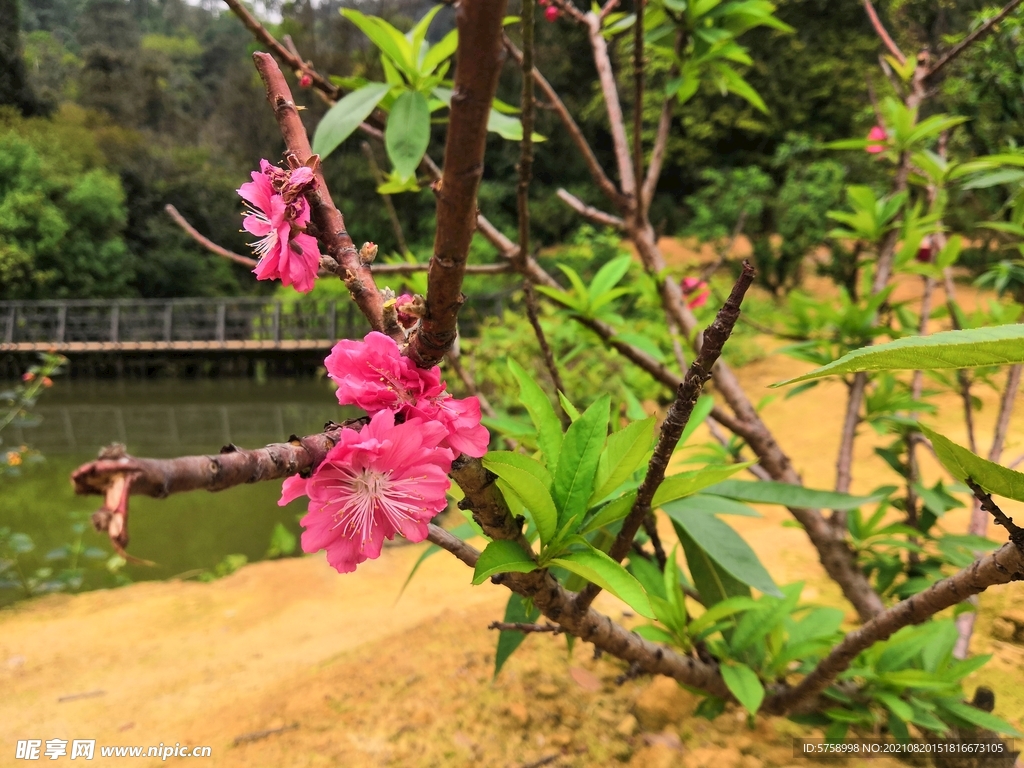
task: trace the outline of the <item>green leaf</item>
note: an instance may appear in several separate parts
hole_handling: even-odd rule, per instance
[[[540,463],[526,456],[521,456],[513,463],[496,459],[489,453],[483,459],[483,466],[499,477],[503,493],[506,487],[517,496],[531,516],[541,538],[542,543],[547,544],[554,536],[557,530],[558,516],[554,502],[549,491],[550,483],[550,475]]]
[[[772,481],[750,481],[728,480],[707,488],[708,493],[745,502],[775,504],[796,508],[819,508],[847,510],[878,501],[882,497],[876,496],[862,497],[828,491],[817,490],[791,484]]]
[[[396,66],[408,75],[412,76],[416,71],[413,65],[413,53],[411,44],[402,33],[385,21],[377,17],[367,16],[353,9],[341,9],[341,15],[353,23],[387,56],[393,61]]]
[[[569,416],[571,424],[579,419],[581,415],[578,410],[566,396],[559,390],[558,395],[559,403],[563,410]]]
[[[457,29],[453,29],[441,40],[429,49],[420,66],[420,72],[422,76],[430,75],[439,65],[453,55],[457,49],[458,45],[458,33]]]
[[[418,64],[428,29],[435,16],[441,9],[443,5],[437,5],[427,11],[427,12],[405,37],[410,41],[410,45],[413,62]],[[431,74],[428,70],[425,74]]]
[[[503,621],[507,623],[534,623],[540,615],[540,611],[531,602],[528,610],[526,600],[520,595],[512,593],[507,604]],[[495,657],[494,677],[496,678],[507,660],[526,638],[525,633],[514,631],[502,630],[499,635]]]
[[[391,88],[389,84],[369,83],[361,88],[348,94],[331,107],[318,124],[313,139],[312,152],[326,158],[357,129],[360,124],[368,117]]]
[[[606,497],[632,476],[650,451],[654,438],[655,417],[651,417],[641,421],[631,423],[625,428],[608,436],[606,448],[601,455],[595,481],[595,490],[589,501],[591,505]]]
[[[744,99],[761,112],[767,114],[768,109],[764,101],[753,87],[729,65],[723,63],[715,67],[723,82],[724,88],[728,91]]]
[[[875,697],[891,712],[903,721],[907,722],[911,721],[914,715],[912,707],[906,702],[894,694],[886,692],[880,691],[875,693]]]
[[[727,478],[736,473],[751,466],[757,462],[744,462],[727,465],[714,465],[695,470],[682,473],[666,478],[658,488],[652,500],[652,507],[657,508],[675,500],[692,495],[698,491],[720,483]]]
[[[752,715],[758,711],[765,696],[764,688],[756,673],[744,664],[727,662],[720,667],[724,681],[731,692],[745,709]]]
[[[748,586],[732,576],[719,565],[687,534],[686,530],[673,521],[673,525],[680,543],[683,547],[691,577],[706,606],[711,607],[731,597],[750,597],[750,590]]]
[[[630,511],[636,498],[636,491],[634,490],[609,502],[590,518],[579,532],[581,536],[623,519]]]
[[[747,543],[728,525],[710,514],[697,514],[675,515],[666,510],[677,529],[682,529],[691,540],[723,570],[741,582],[769,595],[781,598],[781,592]],[[703,588],[698,584],[698,591],[704,596]],[[686,549],[688,562],[690,551]]]
[[[691,622],[689,629],[691,635],[695,636],[708,629],[720,621],[737,613],[758,608],[760,604],[755,600],[747,596],[737,596],[728,598],[716,603]]]
[[[1022,734],[1007,722],[996,716],[958,700],[952,699],[942,699],[937,702],[940,708],[972,725],[994,731],[1014,737],[1021,738]]]
[[[937,456],[945,468],[958,480],[965,481],[969,478],[988,493],[1019,501],[1024,501],[1024,474],[979,457],[921,424],[921,431],[931,441]]]
[[[402,178],[409,178],[414,174],[429,144],[430,132],[430,112],[428,102],[422,94],[412,91],[405,91],[395,101],[391,108],[385,131],[385,146],[389,157],[396,171]]]
[[[515,572],[526,573],[537,569],[537,564],[519,545],[514,542],[502,540],[495,540],[490,542],[480,554],[478,561],[475,567],[472,583],[477,586],[491,576],[498,573]]]
[[[548,467],[552,472],[556,468],[563,438],[561,424],[548,397],[532,377],[517,363],[510,358],[508,362],[509,368],[519,385],[520,400],[529,414],[538,434],[538,444]]]
[[[827,376],[869,371],[960,369],[980,366],[1017,364],[1024,362],[1024,324],[1011,324],[992,327],[940,332],[926,336],[913,336],[879,345],[857,349],[837,360],[801,376],[771,385],[777,387]]]
[[[594,480],[608,429],[610,397],[606,394],[593,403],[579,419],[572,423],[564,436],[556,470],[554,474],[553,495],[559,511],[558,526],[562,527],[574,518],[581,519],[593,491]]]
[[[722,515],[732,515],[748,517],[762,517],[759,513],[751,507],[740,502],[714,495],[699,493],[671,502],[673,510],[676,514],[703,513]]]
[[[498,472],[493,469],[493,465],[509,465],[532,474],[544,488],[551,488],[552,476],[545,466],[532,457],[512,451],[490,451],[482,459],[483,466],[501,476]]]
[[[620,564],[599,550],[591,548],[586,550],[568,553],[551,561],[552,565],[557,565],[594,583],[622,600],[635,611],[646,618],[655,618],[649,599],[638,581]]]

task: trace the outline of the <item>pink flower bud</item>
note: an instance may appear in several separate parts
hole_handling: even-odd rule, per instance
[[[869,143],[865,149],[866,152],[873,154],[883,153],[888,137],[887,133],[882,126],[876,125],[870,131],[867,138]]]
[[[31,372],[25,372],[22,376],[22,380],[25,382],[32,382],[35,378],[35,374]]]
[[[43,377],[41,382],[44,387],[48,388],[53,386],[53,380],[48,377]]]
[[[684,295],[688,297],[686,304],[691,310],[699,308],[706,304],[710,296],[710,290],[706,282],[696,277],[688,276],[681,281],[680,286]]]
[[[549,5],[549,6],[545,8],[544,14],[545,18],[548,22],[556,22],[560,15],[558,8]]]
[[[299,79],[299,86],[302,88],[307,88],[311,87],[313,81],[311,76],[307,73],[303,73]]]

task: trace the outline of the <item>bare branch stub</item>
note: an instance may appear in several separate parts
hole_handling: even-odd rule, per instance
[[[191,225],[173,205],[168,204],[164,207],[166,212],[184,232],[205,248],[213,253],[246,267],[253,268],[257,266],[258,260],[241,255],[219,245],[203,235]]]
[[[713,368],[738,319],[743,298],[754,279],[754,268],[744,261],[743,270],[730,295],[712,323],[704,332],[704,342],[697,357],[690,366],[664,421],[659,439],[648,467],[646,475],[638,490],[636,499],[608,553],[613,560],[620,561],[628,554],[638,530],[651,512],[651,501],[665,477],[671,457],[686,426],[705,384],[711,377]],[[601,590],[596,585],[591,584],[579,593],[576,604],[580,610],[587,608]]]
[[[966,478],[966,483],[980,504],[981,508],[993,516],[996,524],[1004,528],[1007,532],[1011,541],[1024,557],[1024,529],[1014,523],[1013,519],[1006,515],[995,502],[990,494],[971,478]]]
[[[434,246],[428,277],[426,313],[409,343],[408,354],[420,367],[431,367],[441,360],[454,341],[458,313],[465,298],[461,291],[471,239],[476,227],[478,185],[482,177],[487,123],[501,68],[501,37],[506,0],[476,0],[459,3],[456,9],[459,46],[442,175],[437,194],[437,222]]]
[[[383,330],[383,299],[374,282],[369,267],[361,261],[359,253],[346,229],[343,217],[333,203],[318,164],[316,163],[316,188],[308,196],[311,209],[311,219],[316,229],[317,238],[331,260],[338,265],[338,273],[345,283],[352,297],[375,330]],[[311,161],[312,153],[307,135],[284,77],[274,58],[269,53],[255,52],[253,58],[257,69],[266,87],[267,97],[277,119],[288,153],[299,166]]]
[[[867,15],[876,33],[894,58],[902,65],[906,63],[906,57],[884,27],[875,9],[870,0],[863,0],[863,4]]]

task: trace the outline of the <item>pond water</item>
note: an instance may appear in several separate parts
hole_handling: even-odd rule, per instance
[[[282,508],[277,505],[281,481],[242,486],[213,494],[201,490],[160,500],[132,496],[129,517],[130,553],[155,565],[107,565],[114,553],[105,537],[84,524],[99,505],[99,496],[75,496],[68,477],[74,468],[96,456],[97,449],[112,442],[124,443],[132,455],[159,457],[213,453],[229,442],[247,449],[320,430],[327,420],[341,421],[354,413],[338,406],[328,381],[272,379],[265,382],[243,379],[176,380],[64,380],[42,396],[35,411],[39,424],[4,430],[4,445],[26,444],[40,453],[43,460],[24,463],[18,476],[0,478],[0,528],[28,535],[34,547],[17,555],[17,576],[8,568],[5,585],[0,587],[0,606],[26,597],[25,580],[36,583],[39,591],[58,588],[95,589],[138,580],[161,579],[213,570],[230,555],[242,554],[250,561],[264,559],[278,523],[297,536],[304,505],[302,499]],[[19,548],[26,549],[23,536]]]

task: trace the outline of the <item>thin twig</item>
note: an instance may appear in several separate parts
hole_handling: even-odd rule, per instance
[[[587,204],[563,188],[559,188],[556,193],[561,200],[587,220],[599,226],[609,227],[623,232],[626,231],[626,223],[622,218],[606,212]]]
[[[1016,546],[1022,555],[1024,555],[1024,529],[1016,525],[1013,520],[1003,512],[988,493],[969,476],[965,481],[980,504],[981,508],[993,516],[995,523],[1006,530],[1012,543]]]
[[[456,68],[446,141],[442,178],[435,188],[437,203],[437,221],[433,253],[430,263],[425,315],[411,337],[406,353],[421,367],[430,367],[440,361],[455,339],[458,313],[465,299],[461,288],[477,213],[477,191],[482,176],[487,134],[486,128],[501,69],[501,37],[506,0],[477,0],[472,3],[459,3],[456,7],[456,24],[459,36],[459,58]]]
[[[927,72],[926,80],[931,81],[947,66],[972,45],[992,31],[994,27],[1020,5],[1023,0],[1012,0],[995,15],[986,21],[941,57]]]
[[[644,62],[644,0],[634,0],[635,13],[634,32],[634,49],[633,64],[634,85],[633,166],[635,177],[633,188],[637,199],[634,204],[638,226],[642,224],[643,214],[642,192],[644,181],[643,122],[643,104],[645,67]]]
[[[384,204],[389,217],[400,253],[404,255],[409,252],[405,239],[403,230],[390,194],[378,192]],[[379,167],[371,145],[366,141],[361,142],[361,148],[368,162],[374,183],[378,187],[384,183],[385,178]]]
[[[181,215],[173,205],[167,204],[164,211],[191,237],[198,243],[211,252],[244,266],[254,268],[259,264],[257,260],[241,255],[222,247],[200,233]]]
[[[535,633],[550,633],[555,635],[564,633],[565,631],[562,627],[548,622],[542,625],[541,624],[521,622],[502,622],[494,621],[488,627],[488,629],[502,631],[514,631],[526,634]]]
[[[754,269],[745,261],[741,274],[724,306],[720,309],[711,325],[704,332],[704,342],[698,356],[690,366],[665,419],[644,479],[639,488],[634,503],[609,551],[609,556],[618,563],[628,554],[636,533],[652,510],[651,503],[658,488],[664,479],[672,456],[706,382],[711,378],[712,370],[731,334],[737,320],[744,295],[754,279]],[[590,584],[580,592],[576,602],[577,610],[586,609],[601,590],[596,584]]]
[[[864,7],[870,21],[877,34],[883,43],[896,60],[902,65],[906,63],[906,57],[895,42],[888,33],[877,14],[870,0],[863,0]]]
[[[530,251],[530,225],[529,190],[532,177],[533,158],[534,100],[534,41],[535,7],[534,0],[523,0],[521,22],[523,45],[521,65],[522,71],[521,120],[523,131],[518,169],[517,203],[519,246],[513,265],[523,276],[523,294],[527,316],[538,342],[548,373],[557,392],[566,392],[561,378],[553,352],[540,322],[537,301],[530,275],[526,267],[526,258]],[[569,428],[569,415],[562,409],[558,409],[563,429]]]

